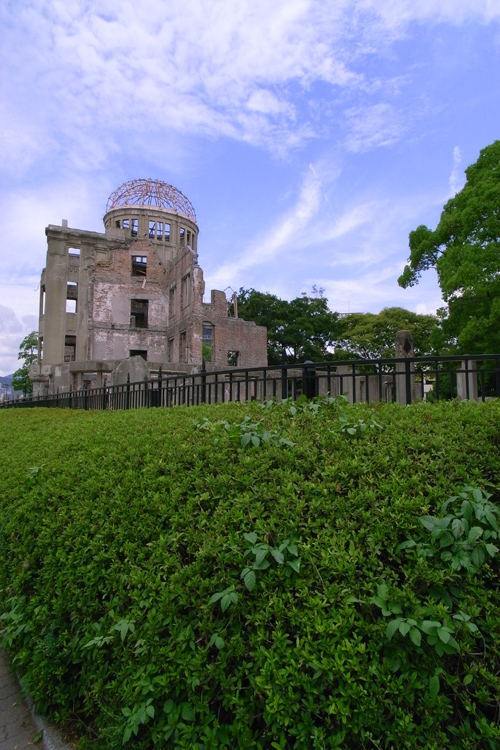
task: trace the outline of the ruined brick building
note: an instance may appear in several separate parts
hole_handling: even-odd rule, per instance
[[[226,293],[212,290],[210,303],[203,303],[205,287],[202,270],[198,263],[198,229],[194,207],[181,192],[166,183],[153,180],[136,180],[125,184],[110,196],[104,218],[104,233],[70,228],[64,220],[62,226],[50,225],[46,228],[47,246],[46,266],[41,273],[39,324],[39,357],[31,372],[35,395],[102,385],[113,380],[113,374],[122,360],[139,355],[145,360],[150,374],[162,367],[164,372],[191,373],[201,366],[203,355],[209,362],[208,369],[224,369],[230,366],[262,366],[267,364],[267,329],[229,314]]]

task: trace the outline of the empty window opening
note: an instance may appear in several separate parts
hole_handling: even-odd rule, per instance
[[[132,276],[138,276],[145,277],[147,270],[147,256],[132,256]]]
[[[131,327],[140,328],[148,328],[148,300],[140,300],[132,299],[131,304],[130,323]]]
[[[68,250],[68,252],[69,256],[76,257],[80,258],[80,248],[69,247]]]
[[[187,352],[186,335],[186,331],[180,332],[179,349],[179,360],[182,364],[187,362]]]
[[[156,224],[154,221],[149,221],[149,237],[150,239],[154,239],[155,238],[155,234]]]
[[[170,233],[171,229],[170,224],[166,223],[165,224],[165,241],[170,241]]]
[[[189,231],[187,231],[187,245],[190,246],[191,244],[191,232]]]
[[[163,237],[163,222],[157,222],[157,239],[161,240]]]
[[[176,299],[176,287],[175,285],[170,288],[169,293],[169,317],[173,317],[175,315]]]
[[[181,285],[181,307],[184,308],[189,305],[190,301],[190,274],[188,274],[182,278]]]
[[[171,338],[168,340],[167,355],[168,362],[172,363],[174,360],[174,338]]]
[[[202,356],[207,362],[211,362],[213,329],[212,325],[208,324],[204,324],[202,331]]]
[[[133,236],[137,236],[138,232],[138,220],[136,219],[132,219],[131,222],[131,235]]]
[[[228,351],[227,354],[227,362],[228,366],[232,366],[236,367],[238,364],[239,356],[239,352],[237,351]]]
[[[146,362],[147,360],[147,350],[130,350],[129,352],[129,356],[131,357],[138,356],[142,357]]]
[[[45,293],[46,295],[45,289],[45,285],[41,286],[40,295],[40,315],[44,315],[45,311]]]
[[[41,362],[43,358],[43,337],[39,337],[38,348],[38,358],[39,362]]]
[[[66,313],[77,313],[77,306],[78,286],[76,282],[68,281],[67,284]]]
[[[121,227],[121,221],[119,220],[115,220],[115,228],[120,229]]]
[[[123,222],[123,228],[125,229],[129,229],[130,227],[130,220],[128,219],[124,219]]]
[[[76,336],[67,335],[65,338],[64,362],[71,362],[75,361],[76,343]]]
[[[179,240],[181,246],[183,246],[185,243],[185,229],[184,227],[180,227],[180,231]]]

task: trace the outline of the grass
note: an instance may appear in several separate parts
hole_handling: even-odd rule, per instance
[[[3,642],[39,708],[59,721],[80,721],[81,747],[264,748],[500,748],[499,715],[500,673],[498,557],[489,557],[478,571],[455,570],[436,553],[428,557],[398,547],[411,536],[422,546],[430,537],[418,517],[439,514],[442,503],[466,485],[488,489],[496,506],[500,505],[500,402],[418,404],[405,408],[389,405],[351,407],[338,400],[304,403],[234,404],[108,413],[41,409],[0,412],[0,607]],[[388,640],[387,624],[397,616],[417,622],[434,621],[451,628],[458,649],[440,655],[424,635],[419,644],[399,630]],[[240,575],[250,567],[256,575],[252,591]],[[375,600],[383,593],[388,616]],[[464,612],[472,628],[456,617]]]

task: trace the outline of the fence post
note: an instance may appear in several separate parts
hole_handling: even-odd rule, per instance
[[[413,338],[411,331],[407,330],[397,332],[396,336],[395,347],[396,358],[405,360],[396,363],[396,394],[397,402],[401,405],[410,405],[414,399],[414,366],[411,359],[414,355]]]
[[[157,393],[156,402],[156,406],[158,407],[162,405],[162,369],[161,365],[159,366],[158,379]]]
[[[126,391],[126,395],[125,408],[128,409],[130,408],[130,373],[128,373],[127,376]]]
[[[201,378],[201,403],[206,403],[206,365],[205,358],[202,359]]]
[[[463,399],[477,401],[478,395],[477,364],[475,360],[470,360],[467,354],[466,357],[461,363],[461,367],[457,373],[457,398],[460,402]]]
[[[282,400],[286,400],[288,397],[287,371],[287,370],[286,366],[282,366],[281,381],[281,396]]]
[[[310,359],[304,362],[302,370],[303,392],[307,399],[315,398],[318,394],[317,393],[318,387],[317,389],[316,369],[313,362]]]

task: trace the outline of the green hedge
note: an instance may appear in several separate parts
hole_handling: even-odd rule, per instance
[[[405,408],[389,405],[351,407],[339,399],[304,403],[236,404],[109,413],[38,409],[0,412],[0,606],[3,642],[39,708],[60,721],[81,720],[81,747],[188,748],[500,748],[499,713],[500,679],[499,563],[492,546],[479,569],[454,568],[418,518],[439,515],[442,503],[467,485],[489,491],[497,508],[500,495],[500,402],[419,404]]]

